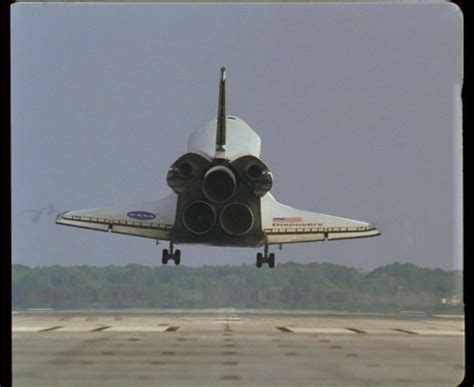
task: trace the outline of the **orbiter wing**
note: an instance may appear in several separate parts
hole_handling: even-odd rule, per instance
[[[155,201],[136,205],[102,208],[74,211],[68,211],[61,213],[57,216],[56,223],[64,225],[101,231],[118,233],[162,240],[169,240],[169,235],[174,226],[177,196],[174,192],[168,196],[162,199]]]
[[[380,231],[375,227],[365,222],[296,209],[280,203],[268,192],[261,200],[262,226],[267,244],[278,244],[308,242],[342,239],[350,239],[370,237],[380,235]]]

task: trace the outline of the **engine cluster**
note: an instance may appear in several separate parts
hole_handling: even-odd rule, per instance
[[[249,155],[242,156],[232,160],[222,159],[212,159],[203,154],[191,152],[182,156],[172,164],[167,175],[167,183],[178,195],[178,203],[176,215],[175,239],[185,242],[191,242],[205,235],[211,244],[220,244],[231,238],[244,238],[252,245],[260,241],[262,235],[260,209],[260,198],[270,190],[273,182],[271,173],[267,166],[257,157]]]

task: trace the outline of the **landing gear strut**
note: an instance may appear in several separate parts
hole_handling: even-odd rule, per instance
[[[162,254],[162,264],[166,265],[168,262],[168,260],[174,260],[175,265],[180,265],[181,252],[178,248],[175,252],[174,250],[174,246],[173,242],[170,241],[170,245],[169,250],[167,249],[163,249]]]
[[[275,264],[275,254],[273,253],[268,254],[268,246],[266,243],[264,246],[264,254],[260,253],[257,253],[256,262],[256,264],[257,268],[261,268],[263,264],[268,263],[269,268],[274,268]]]

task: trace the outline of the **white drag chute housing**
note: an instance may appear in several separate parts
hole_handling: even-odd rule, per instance
[[[257,134],[248,124],[238,117],[232,116],[227,116],[226,123],[226,136],[225,157],[228,159],[233,159],[240,155],[252,155],[256,157],[260,157],[261,139]],[[188,152],[198,151],[203,152],[210,156],[214,156],[216,144],[216,134],[217,118],[208,122],[193,132],[190,137],[188,143]]]

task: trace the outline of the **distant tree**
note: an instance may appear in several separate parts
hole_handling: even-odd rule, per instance
[[[459,295],[462,272],[423,268],[410,264],[395,263],[377,268],[366,274],[357,269],[328,263],[299,264],[290,262],[278,265],[274,270],[256,270],[254,265],[185,267],[149,267],[138,265],[95,267],[86,265],[70,267],[54,266],[33,268],[23,265],[13,265],[12,280],[12,299],[14,308],[48,307],[61,308],[129,307],[222,307],[263,308],[334,309],[386,311],[409,307],[436,308],[449,308],[440,304],[441,297]]]

